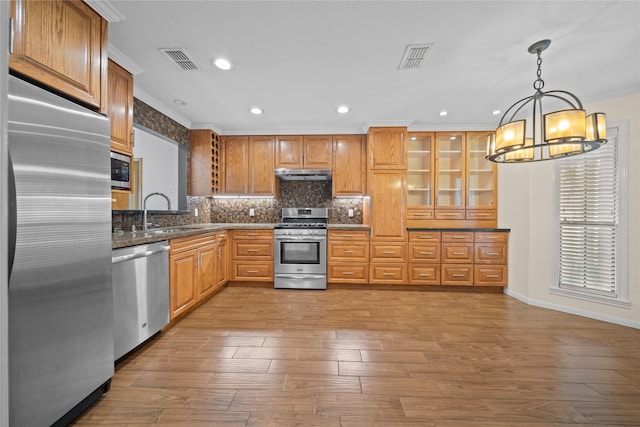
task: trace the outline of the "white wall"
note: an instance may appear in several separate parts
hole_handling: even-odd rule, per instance
[[[511,228],[509,255],[509,285],[504,292],[528,303],[640,328],[640,220],[640,172],[640,92],[632,95],[603,100],[585,105],[587,112],[606,112],[608,124],[615,122],[627,122],[629,127],[628,152],[619,154],[628,158],[628,264],[627,275],[629,308],[587,301],[549,293],[554,265],[551,258],[556,252],[554,205],[554,161],[522,165],[499,165],[499,227]]]
[[[163,193],[169,197],[172,210],[178,210],[178,147],[177,143],[134,127],[135,140],[134,153],[135,158],[142,158],[142,200],[149,194],[155,192]],[[167,204],[163,197],[157,196],[148,198],[147,205],[148,210],[167,210]]]

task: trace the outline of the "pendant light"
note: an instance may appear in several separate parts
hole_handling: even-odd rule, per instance
[[[529,53],[537,55],[537,78],[532,85],[536,91],[533,95],[522,99],[510,106],[503,115],[495,132],[489,136],[486,159],[501,163],[541,161],[586,153],[594,150],[607,142],[605,117],[605,113],[594,113],[587,116],[580,100],[570,92],[559,90],[543,92],[544,82],[541,77],[541,52],[550,46],[551,40],[543,40],[535,43],[528,48]],[[543,102],[552,105],[556,108],[551,112],[545,112]]]

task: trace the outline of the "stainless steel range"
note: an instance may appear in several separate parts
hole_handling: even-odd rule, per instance
[[[274,287],[290,289],[326,289],[326,267],[327,208],[283,208],[282,213],[282,222],[274,227],[274,263]]]

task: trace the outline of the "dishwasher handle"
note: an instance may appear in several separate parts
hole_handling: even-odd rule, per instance
[[[112,264],[115,264],[131,260],[150,256],[155,254],[169,251],[170,247],[169,245],[162,245],[157,249],[131,254],[124,255],[120,256],[112,257]]]

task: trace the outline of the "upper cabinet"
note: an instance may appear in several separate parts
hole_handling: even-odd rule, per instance
[[[407,189],[407,220],[413,220],[434,219],[434,193],[433,189],[434,175],[434,134],[423,132],[409,132],[408,137]]]
[[[333,197],[346,196],[361,196],[366,194],[365,181],[365,164],[366,152],[365,139],[363,135],[335,135],[333,139],[332,189]]]
[[[275,163],[274,136],[226,136],[224,140],[224,181],[226,194],[266,195],[271,196],[277,193],[277,183],[273,172]]]
[[[133,76],[126,70],[110,59],[108,62],[108,84],[107,115],[110,119],[111,133],[111,150],[132,156],[133,146]]]
[[[487,138],[491,132],[467,132],[467,139],[466,183],[466,199],[467,219],[496,219],[497,191],[497,164],[489,161],[485,158],[487,150]]]
[[[11,71],[30,78],[62,94],[70,97],[98,111],[106,113],[107,83],[107,22],[97,13],[82,1],[62,0],[38,1],[12,0],[10,4],[10,14],[13,21],[13,44],[10,49],[9,67]]]
[[[277,136],[275,140],[275,147],[276,155],[275,168],[292,168],[296,169],[307,168],[331,168],[332,164],[332,139],[331,135],[312,135],[302,136],[298,135],[296,136]]]
[[[369,169],[373,170],[378,169],[398,169],[405,170],[407,165],[407,130],[403,127],[381,127],[379,128],[370,128],[368,134]]]
[[[465,193],[465,133],[436,133],[436,149],[435,154],[436,158],[435,185],[436,190],[435,199],[436,219],[464,219],[464,213],[465,203],[464,199]]]
[[[204,129],[190,130],[189,155],[189,170],[190,176],[189,183],[190,185],[188,194],[194,196],[208,196],[220,193],[222,186],[222,174],[221,169],[222,145],[219,136],[211,130]]]

